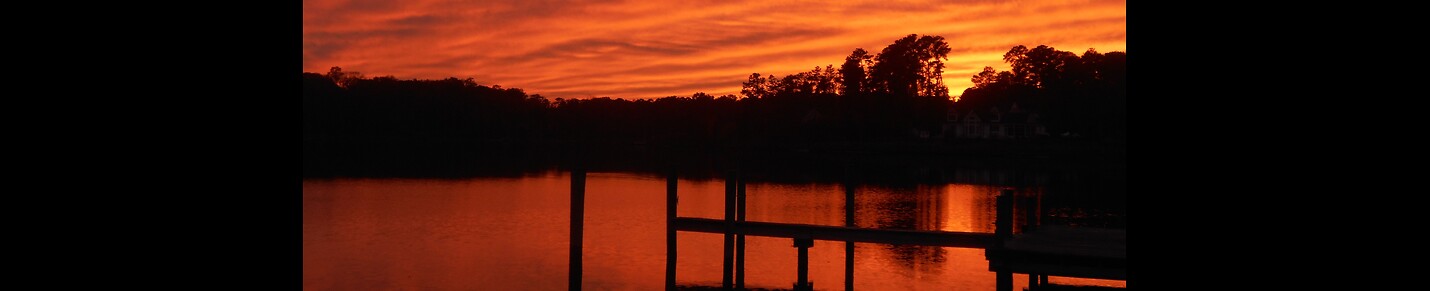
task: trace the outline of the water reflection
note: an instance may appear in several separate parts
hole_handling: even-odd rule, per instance
[[[517,178],[425,179],[353,179],[305,180],[304,185],[304,289],[310,290],[399,289],[450,290],[491,289],[558,290],[567,288],[570,230],[569,175],[561,171]],[[598,172],[587,175],[580,285],[591,290],[660,290],[665,283],[665,178],[658,175]],[[948,183],[933,185],[856,185],[854,221],[855,226],[891,229],[991,232],[997,185]],[[899,246],[863,243],[854,245],[854,288],[865,290],[954,289],[994,290],[994,279],[981,250],[940,247]],[[796,184],[753,182],[747,184],[747,220],[839,226],[848,225],[845,209],[848,205],[843,185],[830,183]],[[797,251],[788,239],[750,236],[744,245],[746,287],[788,289],[795,278]],[[677,233],[676,283],[683,285],[719,286],[722,281],[723,234]],[[684,217],[724,218],[724,180],[680,180],[678,214]],[[841,289],[845,281],[846,243],[816,240],[810,250],[809,276],[817,289]],[[1042,187],[1026,185],[1024,192],[1039,193]],[[1025,280],[1016,280],[1015,288],[1023,288]]]

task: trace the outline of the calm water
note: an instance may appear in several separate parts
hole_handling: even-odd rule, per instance
[[[303,260],[304,290],[565,290],[567,286],[570,201],[568,172],[554,172],[517,178],[421,179],[312,179],[303,181]],[[662,290],[665,272],[665,179],[654,175],[597,172],[587,174],[582,287],[589,290]],[[951,183],[947,184],[891,186],[862,185],[857,188],[855,225],[871,228],[993,232],[994,196],[1002,186]],[[862,290],[995,290],[995,274],[988,271],[982,249],[903,246],[859,243],[855,251],[855,288]],[[844,226],[844,189],[838,184],[777,184],[753,182],[747,185],[747,220]],[[796,250],[786,238],[746,237],[746,287],[789,289],[796,279]],[[678,232],[677,283],[683,285],[720,286],[723,234]],[[724,180],[679,180],[679,217],[723,218]],[[817,241],[810,251],[810,278],[817,290],[843,290],[845,242]],[[1053,277],[1052,283],[1112,286],[1125,286],[1125,282]],[[1015,291],[1026,287],[1026,275],[1014,275]],[[1037,195],[1040,187],[1022,187],[1019,191]]]

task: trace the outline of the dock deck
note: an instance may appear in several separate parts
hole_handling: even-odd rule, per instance
[[[1001,246],[990,246],[985,252],[991,271],[1046,275],[1103,279],[1126,280],[1126,229],[1109,229],[1082,227],[1048,226],[1039,226],[1036,230],[1015,235],[1003,242]]]
[[[853,290],[854,243],[866,243],[973,248],[983,248],[991,270],[996,273],[996,291],[1012,291],[1012,273],[1028,274],[1030,290],[1064,290],[1066,286],[1048,284],[1048,276],[1074,277],[1119,280],[1127,280],[1125,229],[1110,229],[1048,225],[1037,225],[1038,215],[1024,220],[1024,232],[1014,234],[1014,190],[1004,190],[996,197],[995,233],[984,233],[860,228],[853,225],[837,226],[745,221],[746,194],[744,179],[736,173],[730,173],[726,181],[724,219],[679,217],[675,211],[678,201],[676,177],[673,172],[667,177],[666,290],[678,290],[675,280],[676,235],[678,231],[724,234],[721,290],[744,290],[745,236],[791,238],[798,249],[798,266],[794,290],[813,290],[813,285],[808,280],[808,250],[816,240],[845,242],[845,290]],[[854,221],[855,189],[845,184],[845,222]],[[573,178],[573,209],[581,197],[584,178]],[[579,238],[579,219],[573,218],[573,241]],[[573,290],[579,289],[578,281],[572,282]],[[1037,211],[1023,211],[1025,216]],[[573,266],[580,262],[573,259]]]

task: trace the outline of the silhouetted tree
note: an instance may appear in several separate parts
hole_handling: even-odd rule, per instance
[[[756,99],[774,97],[778,96],[783,97],[801,94],[809,94],[832,95],[840,92],[842,76],[835,71],[831,64],[824,67],[816,67],[809,71],[792,74],[781,77],[774,75],[769,75],[764,78],[758,73],[753,73],[742,85],[741,93],[747,97]]]
[[[1064,81],[1071,77],[1067,72],[1079,63],[1077,55],[1066,51],[1058,51],[1043,44],[1030,50],[1020,44],[1004,54],[1004,60],[1010,64],[1016,80],[1041,88],[1050,85],[1056,86],[1062,84],[1050,84]]]
[[[746,82],[742,83],[742,87],[741,94],[747,98],[751,98],[756,99],[768,97],[772,91],[765,79],[761,77],[761,74],[757,73],[752,73]]]
[[[975,86],[966,89],[955,106],[959,111],[980,110],[993,107],[1008,108],[1013,104],[1042,113],[1047,126],[1054,133],[1075,133],[1086,136],[1105,137],[1121,137],[1125,135],[1126,115],[1125,52],[1098,53],[1095,49],[1089,49],[1080,57],[1072,52],[1062,51],[1043,45],[1030,49],[1019,44],[1004,54],[1004,60],[1010,64],[1011,71],[999,72],[989,67],[971,78]]]
[[[364,78],[363,74],[359,72],[343,72],[340,67],[334,66],[330,70],[325,76],[331,80],[337,85],[341,87],[346,87],[355,80],[360,80]]]
[[[854,94],[866,92],[867,75],[866,70],[872,63],[873,56],[869,55],[868,52],[861,48],[856,48],[845,60],[840,69],[840,73],[842,77],[843,94]]]
[[[943,60],[947,60],[947,54],[952,50],[941,36],[920,36],[911,34],[888,46],[875,58],[876,62],[870,70],[871,83],[877,92],[885,92],[898,96],[914,96],[921,95],[948,98],[947,87],[942,83]]]

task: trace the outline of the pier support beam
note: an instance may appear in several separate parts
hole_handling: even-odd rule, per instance
[[[813,239],[809,238],[794,238],[794,247],[798,247],[798,260],[797,281],[794,285],[794,291],[812,291],[813,289],[812,283],[808,279],[808,266],[809,262],[808,249],[813,246]]]
[[[990,245],[990,249],[1001,249],[1004,243],[1012,236],[1013,220],[1013,190],[1009,189],[1005,189],[996,197],[995,204],[996,209],[994,242]],[[1011,291],[1013,288],[1013,282],[1012,273],[1007,271],[996,271],[996,291]]]
[[[571,171],[570,198],[570,228],[568,284],[568,290],[581,290],[582,272],[582,259],[584,204],[584,193],[586,173],[584,169],[576,168]]]
[[[994,244],[995,247],[1001,247],[1004,241],[1008,239],[1012,236],[1013,228],[1013,213],[1014,199],[1013,190],[1009,189],[1001,190],[1001,194],[996,197],[995,204],[996,209],[995,218],[995,238],[997,239]]]
[[[677,255],[676,232],[674,224],[677,212],[677,205],[678,201],[677,190],[677,180],[676,171],[672,168],[669,172],[667,177],[666,194],[667,203],[666,204],[666,236],[667,246],[666,251],[665,290],[670,291],[675,291],[675,268]]]
[[[1011,272],[1004,271],[996,272],[996,291],[1013,291],[1013,277]]]
[[[855,220],[855,186],[851,183],[846,182],[844,186],[845,194],[845,227],[856,227]],[[850,241],[845,241],[845,291],[853,291],[854,273],[854,242]]]
[[[735,247],[736,261],[734,273],[735,277],[735,288],[742,291],[745,287],[745,267],[746,263],[745,252],[745,234],[737,234]],[[736,197],[737,203],[737,215],[736,220],[741,222],[746,221],[746,183],[742,173],[738,172],[736,174],[737,193]]]
[[[725,216],[724,214],[725,228],[723,246],[722,275],[722,290],[733,290],[733,273],[734,268],[733,264],[734,256],[734,231],[736,215],[736,180],[735,173],[732,171],[726,173],[725,186]]]

